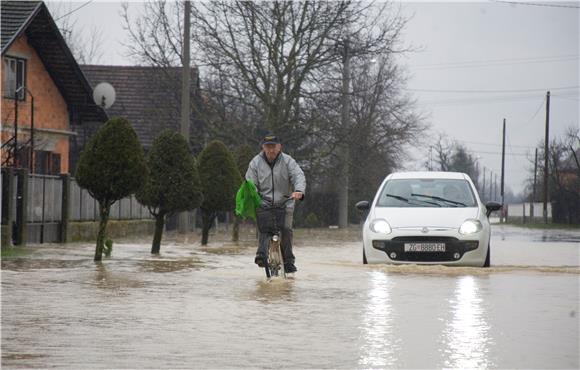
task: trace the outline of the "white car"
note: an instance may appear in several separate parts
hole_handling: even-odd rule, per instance
[[[436,264],[464,266],[490,267],[490,238],[491,230],[488,217],[491,212],[501,209],[501,204],[494,202],[483,204],[470,177],[464,173],[450,172],[404,172],[390,174],[382,183],[372,203],[365,201],[357,202],[357,210],[368,213],[363,228],[363,263],[416,264]]]

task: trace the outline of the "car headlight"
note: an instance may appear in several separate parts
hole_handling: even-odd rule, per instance
[[[482,230],[482,225],[480,221],[473,219],[468,219],[461,225],[459,229],[459,233],[465,235],[474,234]]]
[[[392,230],[389,224],[386,220],[382,219],[374,219],[370,224],[370,228],[373,232],[378,233],[386,234],[390,234]]]

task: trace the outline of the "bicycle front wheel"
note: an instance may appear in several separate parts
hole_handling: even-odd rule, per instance
[[[281,251],[280,242],[271,241],[269,247],[268,266],[270,270],[270,276],[278,276],[282,275],[282,277],[286,277],[285,271],[283,265],[284,267],[283,257]]]

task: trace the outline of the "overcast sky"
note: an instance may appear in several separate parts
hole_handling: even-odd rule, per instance
[[[550,137],[562,136],[568,126],[579,127],[579,68],[580,2],[530,2],[523,4],[496,1],[480,2],[400,2],[404,16],[410,17],[403,39],[405,43],[421,50],[407,55],[402,61],[407,67],[410,77],[408,87],[418,100],[418,107],[429,119],[433,141],[442,133],[466,146],[479,160],[480,165],[496,173],[499,182],[501,166],[501,143],[502,119],[507,119],[506,184],[516,193],[521,191],[530,165],[528,160],[533,157],[533,149],[538,142],[543,141],[545,126],[545,97],[547,89],[551,91],[550,118]],[[120,2],[92,1],[66,4],[73,9],[83,6],[69,16],[80,32],[89,32],[95,27],[101,30],[103,41],[103,55],[99,64],[120,65],[132,65],[122,44],[127,38],[119,15],[121,8]],[[414,151],[414,159],[405,165],[405,169],[424,169],[422,165],[429,153],[429,144],[420,150]],[[131,2],[129,9],[133,14],[139,11],[141,3]]]

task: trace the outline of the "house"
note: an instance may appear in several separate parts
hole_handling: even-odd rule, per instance
[[[580,148],[573,150],[571,149],[563,162],[560,171],[559,169],[560,181],[564,186],[571,190],[576,189],[580,194],[580,190],[577,186],[580,175]]]
[[[181,119],[181,89],[182,67],[124,66],[92,65],[81,65],[81,69],[91,84],[95,86],[102,82],[107,82],[114,87],[116,95],[115,102],[106,112],[111,116],[120,116],[125,118],[129,121],[136,132],[141,143],[146,151],[151,147],[156,136],[165,129],[180,131]],[[192,68],[190,79],[191,112],[190,117],[190,143],[194,152],[200,152],[204,143],[204,124],[199,113],[200,101],[199,76],[197,68]],[[72,129],[78,133],[73,140],[71,157],[74,162],[87,141],[97,130],[99,126],[81,125]]]
[[[1,47],[2,65],[0,91],[1,99],[1,156],[2,166],[20,167],[29,168],[32,172],[40,174],[57,174],[72,172],[69,161],[70,141],[76,135],[70,127],[81,127],[86,124],[105,122],[108,118],[107,113],[93,102],[91,86],[77,63],[45,4],[40,1],[1,1],[0,5],[1,19]]]

